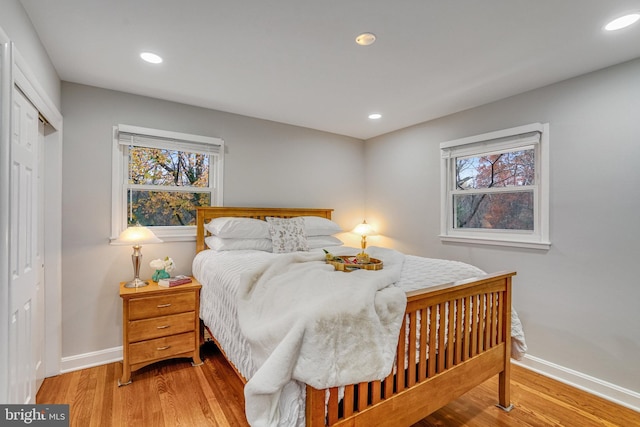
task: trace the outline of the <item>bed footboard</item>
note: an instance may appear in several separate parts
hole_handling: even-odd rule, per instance
[[[505,272],[408,293],[407,307],[392,371],[384,380],[345,386],[343,398],[337,388],[319,390],[307,385],[306,417],[308,426],[409,426],[499,373],[498,405],[506,409],[510,407],[511,281],[516,272]],[[324,403],[328,393],[328,406]]]

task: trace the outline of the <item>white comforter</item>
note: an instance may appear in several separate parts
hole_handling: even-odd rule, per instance
[[[399,280],[404,256],[396,251],[379,248],[370,254],[385,261],[385,269],[378,271],[359,270],[348,274],[336,274],[333,267],[324,263],[324,255],[316,253],[296,253],[283,255],[273,263],[242,275],[238,295],[238,316],[241,330],[249,342],[254,360],[259,367],[245,386],[246,411],[247,419],[252,426],[276,426],[279,422],[278,402],[283,387],[293,379],[320,389],[385,378],[391,372],[400,328],[406,305],[406,293],[401,289],[391,285]]]
[[[193,261],[193,274],[203,285],[201,293],[201,317],[212,332],[230,360],[245,378],[252,379],[261,365],[257,359],[265,356],[254,355],[247,339],[241,331],[238,319],[238,296],[243,273],[262,271],[282,255],[259,251],[225,251],[219,252],[208,250],[199,253]],[[483,275],[483,271],[473,266],[460,262],[434,259],[405,255],[396,285],[404,292]],[[279,395],[276,410],[272,405],[268,405],[269,410],[278,413],[278,426],[304,426],[304,384],[294,380],[288,382],[275,393]],[[512,357],[519,358],[523,355],[526,348],[520,322],[512,309]],[[376,274],[392,271],[393,262],[375,252],[381,249],[372,247],[367,250],[375,257],[384,260],[385,266],[383,270],[369,273]],[[357,249],[345,247],[329,248],[336,255],[357,253]],[[332,273],[337,278],[349,276],[356,273],[340,274]],[[322,250],[317,250],[311,257],[323,256]],[[296,298],[295,293],[283,298],[284,301]]]

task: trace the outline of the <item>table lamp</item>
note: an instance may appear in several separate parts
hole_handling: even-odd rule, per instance
[[[367,242],[366,241],[366,237],[376,234],[375,230],[364,219],[363,222],[355,227],[352,232],[357,234],[361,236],[361,253],[357,254],[356,258],[359,263],[368,263],[370,260],[369,255],[365,251]]]
[[[144,281],[139,278],[139,273],[142,256],[141,249],[142,244],[162,243],[162,240],[157,237],[149,228],[138,225],[137,225],[126,228],[113,243],[118,245],[133,244],[133,249],[132,260],[134,271],[134,276],[133,280],[123,285],[128,288],[137,288],[149,285],[148,281]]]

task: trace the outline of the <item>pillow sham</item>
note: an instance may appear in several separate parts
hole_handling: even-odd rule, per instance
[[[326,218],[315,216],[303,216],[305,224],[305,231],[307,236],[321,236],[332,235],[343,231],[341,227],[336,223]]]
[[[307,239],[309,249],[314,249],[335,246],[341,246],[345,244],[339,239],[333,236],[308,236]]]
[[[308,251],[308,247],[307,236],[305,232],[305,222],[302,217],[286,218],[266,217],[267,222],[271,238],[274,253],[285,253],[299,251]]]
[[[232,217],[219,217],[212,220],[205,224],[205,228],[212,234],[222,238],[270,238],[269,228],[265,221],[252,218]]]
[[[255,250],[272,252],[272,244],[271,239],[265,238],[223,238],[216,236],[209,236],[205,238],[205,244],[211,249],[219,251],[240,250]]]

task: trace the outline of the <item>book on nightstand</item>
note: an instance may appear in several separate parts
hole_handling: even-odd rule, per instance
[[[165,279],[160,279],[158,282],[158,286],[163,287],[171,287],[178,286],[184,284],[191,283],[192,281],[191,277],[179,275],[171,278]]]

